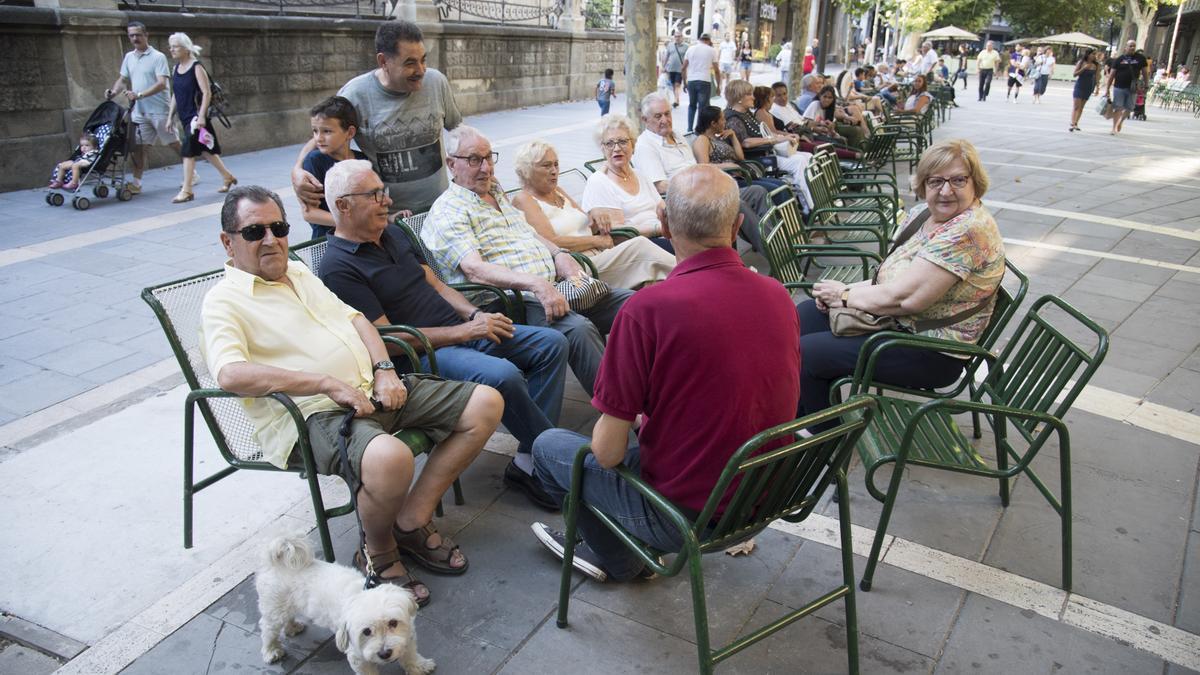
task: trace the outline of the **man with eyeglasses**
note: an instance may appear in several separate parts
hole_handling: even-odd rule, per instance
[[[557,425],[563,397],[568,348],[566,338],[554,329],[514,324],[505,314],[481,310],[435,276],[420,251],[399,227],[388,222],[388,208],[391,203],[382,182],[366,160],[345,160],[334,165],[325,178],[326,200],[336,226],[317,274],[332,291],[377,326],[404,324],[420,329],[435,347],[434,355],[440,374],[450,379],[484,383],[497,389],[506,401],[502,424],[519,441],[518,454],[505,471],[505,481],[523,490],[535,506],[556,511],[560,505],[548,497],[532,477],[531,448],[538,434]]]
[[[586,311],[573,312],[554,285],[556,279],[569,279],[585,274],[569,253],[540,236],[527,222],[523,213],[512,204],[494,178],[494,165],[498,157],[487,138],[471,127],[462,124],[447,136],[448,164],[454,182],[434,203],[420,235],[442,276],[450,283],[465,282],[484,283],[519,292],[524,300],[528,325],[551,327],[567,336],[569,365],[582,387],[590,396],[604,348],[604,339],[618,310],[634,292],[614,287]]]
[[[420,213],[428,210],[434,199],[445,190],[448,183],[441,143],[442,130],[451,130],[463,121],[445,74],[426,66],[426,52],[421,29],[414,23],[402,20],[391,20],[381,23],[375,35],[376,69],[352,78],[337,93],[352,102],[361,123],[354,141],[367,156],[385,183],[397,208]],[[324,195],[323,185],[302,166],[303,159],[316,145],[311,139],[300,151],[291,174],[293,187],[299,200],[315,207]]]
[[[422,606],[429,601],[429,588],[409,574],[398,558],[401,551],[429,570],[456,575],[467,570],[467,560],[450,539],[438,534],[431,521],[437,502],[461,472],[474,460],[499,423],[504,401],[497,391],[488,386],[418,375],[398,376],[376,327],[356,310],[343,303],[301,263],[288,261],[287,236],[290,230],[278,195],[257,185],[231,189],[222,207],[220,239],[229,257],[223,279],[206,294],[202,307],[202,350],[209,369],[221,388],[247,398],[243,402],[265,460],[282,469],[299,461],[293,452],[299,433],[286,409],[266,396],[277,392],[289,395],[303,414],[319,474],[346,475],[339,454],[339,429],[346,411],[355,412],[346,449],[351,470],[363,483],[356,500],[371,568],[381,581],[407,588]],[[437,444],[414,484],[412,449],[391,434],[401,429],[421,430]],[[363,571],[367,561],[356,554],[356,566]]]
[[[134,195],[142,191],[141,180],[147,161],[148,146],[157,145],[167,145],[178,155],[180,151],[180,143],[168,113],[170,103],[167,91],[167,82],[170,70],[166,56],[149,44],[147,27],[142,23],[135,21],[127,24],[127,35],[133,50],[126,53],[121,65],[119,77],[105,93],[105,98],[110,99],[123,93],[124,103],[133,105],[131,119],[136,127],[136,145],[131,157],[133,165],[133,177],[127,186]]]

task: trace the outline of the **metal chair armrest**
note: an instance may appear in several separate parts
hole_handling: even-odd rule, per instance
[[[408,325],[399,324],[395,325],[378,326],[377,328],[380,334],[384,336],[398,334],[406,334],[411,336],[417,340],[427,357],[429,364],[429,372],[436,375],[438,372],[434,347],[427,337],[418,329]],[[416,367],[419,371],[419,358]]]

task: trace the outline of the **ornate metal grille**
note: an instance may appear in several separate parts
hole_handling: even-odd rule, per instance
[[[541,24],[544,20],[546,27],[557,28],[565,7],[565,0],[556,0],[548,5],[512,2],[505,0],[433,0],[442,20],[475,23],[500,24]]]
[[[356,18],[383,18],[389,16],[395,4],[393,0],[122,0],[120,4],[122,8],[146,11],[245,13],[257,14],[272,13],[279,15],[321,15],[352,16]]]

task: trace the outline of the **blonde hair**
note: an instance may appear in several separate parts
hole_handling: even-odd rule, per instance
[[[631,144],[635,142],[637,134],[630,118],[625,115],[618,113],[610,113],[602,117],[594,132],[594,139],[598,146],[602,145],[604,135],[611,130],[619,128],[624,129],[629,136]]]
[[[514,158],[514,169],[522,185],[525,186],[530,178],[534,167],[539,161],[545,157],[547,152],[554,149],[552,145],[541,139],[534,139],[522,145],[516,152]]]
[[[754,88],[752,84],[745,80],[738,79],[732,81],[726,86],[724,95],[727,105],[732,106],[743,97],[748,94],[752,94]]]
[[[191,54],[194,59],[199,59],[202,49],[200,46],[194,44],[190,37],[185,33],[181,32],[177,32],[170,35],[168,39],[168,44],[176,44]]]
[[[957,160],[962,160],[966,166],[977,198],[982,198],[986,192],[989,185],[989,180],[974,144],[964,139],[951,139],[938,142],[931,146],[923,153],[913,176],[913,189],[917,198],[923,200],[926,196],[925,181],[931,175]]]

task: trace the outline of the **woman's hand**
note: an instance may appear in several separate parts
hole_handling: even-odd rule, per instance
[[[814,296],[813,300],[815,305],[817,309],[823,313],[828,313],[829,307],[823,302],[818,298]]]
[[[604,250],[613,248],[615,245],[611,235],[605,234],[592,236],[592,246],[597,249]]]
[[[590,226],[592,230],[598,234],[604,235],[608,235],[613,227],[620,227],[623,223],[623,219],[618,218],[616,214],[620,212],[611,209],[592,209],[589,213],[589,217],[591,221]]]
[[[842,293],[849,286],[839,281],[827,280],[818,282],[814,285],[812,294],[819,304],[823,304],[827,307],[840,306]]]

